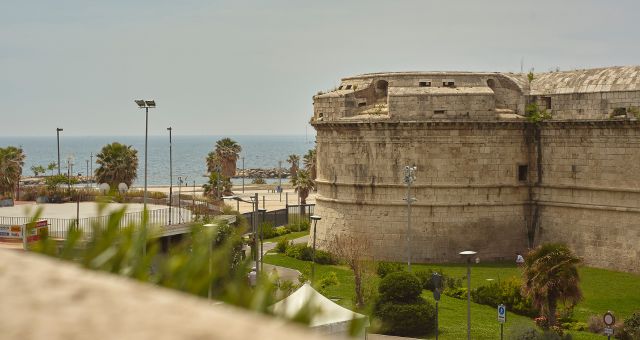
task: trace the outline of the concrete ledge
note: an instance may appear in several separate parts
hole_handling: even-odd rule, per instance
[[[280,339],[284,340],[303,339],[310,340],[323,338],[303,328],[275,319],[219,304],[213,305],[202,299],[109,274],[85,270],[72,264],[34,254],[8,250],[0,250],[0,289],[3,293],[0,307],[2,338],[27,340],[32,339],[155,339]]]

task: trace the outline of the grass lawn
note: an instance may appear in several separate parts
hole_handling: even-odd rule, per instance
[[[286,238],[287,239],[291,240],[302,237],[310,234],[308,230],[306,231],[292,232],[288,234],[283,235],[274,237],[268,239],[264,239],[264,242],[271,242],[276,243],[281,240]]]
[[[581,276],[581,286],[585,299],[574,309],[574,318],[579,321],[586,322],[588,317],[593,314],[601,315],[608,310],[613,311],[618,320],[622,320],[636,310],[640,309],[640,276],[636,275],[593,268],[581,267],[579,271]],[[440,339],[460,339],[466,337],[466,301],[452,298],[443,295],[440,304]],[[471,303],[472,339],[499,339],[499,326],[496,307]],[[316,280],[331,271],[336,273],[340,285],[327,288],[328,297],[339,298],[338,303],[352,309],[354,292],[353,275],[345,266],[316,265]],[[486,284],[488,279],[498,280],[520,275],[520,269],[510,263],[481,263],[472,265],[472,288]],[[462,278],[466,275],[466,264],[434,264],[430,265],[416,264],[412,265],[413,272],[429,268],[439,269],[451,277]],[[265,262],[302,271],[310,271],[310,262],[301,261],[278,254],[265,257]],[[508,338],[509,330],[520,325],[534,325],[533,320],[508,312],[504,338]],[[602,336],[587,332],[577,332],[573,331],[572,335],[575,340],[602,339]],[[433,302],[432,292],[424,291],[423,296]],[[434,338],[433,334],[427,338]]]

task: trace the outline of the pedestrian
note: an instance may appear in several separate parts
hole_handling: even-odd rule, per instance
[[[516,264],[518,267],[522,267],[523,266],[525,261],[523,256],[520,253],[516,253]]]

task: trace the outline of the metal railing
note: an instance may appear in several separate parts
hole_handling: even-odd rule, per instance
[[[39,217],[39,220],[47,220],[48,226],[48,233],[51,238],[66,239],[69,228],[77,223],[79,228],[86,237],[91,237],[95,229],[106,228],[113,223],[117,223],[118,228],[124,228],[131,225],[137,225],[142,223],[144,211],[124,213],[118,222],[116,215],[109,215],[76,219]],[[170,208],[164,208],[147,211],[148,217],[147,222],[149,226],[168,226],[171,216],[171,224],[175,225],[194,222],[197,216],[191,210],[172,208],[170,213]],[[0,225],[22,225],[31,222],[33,218],[27,217],[6,217],[0,216]]]
[[[281,226],[299,223],[303,221],[311,222],[310,216],[314,213],[315,204],[307,204],[303,205],[288,205],[286,208],[263,212],[264,213],[257,212],[257,223],[259,225],[265,222],[269,222],[275,226]],[[251,221],[252,212],[249,212],[241,214],[249,221]]]

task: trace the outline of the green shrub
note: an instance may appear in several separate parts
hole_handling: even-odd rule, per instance
[[[467,297],[467,288],[461,287],[446,287],[443,292],[443,294],[454,298],[461,299],[466,299]]]
[[[620,338],[625,340],[630,339],[628,340],[634,339],[632,340],[640,339],[640,311],[635,311],[632,315],[625,319],[624,321]]]
[[[326,274],[320,279],[320,280],[316,282],[314,286],[316,287],[321,294],[326,295],[327,293],[327,288],[339,285],[339,281],[335,272],[330,272]]]
[[[390,273],[381,281],[379,287],[380,299],[384,302],[388,301],[398,303],[411,303],[417,301],[422,291],[422,287],[419,280],[413,274],[403,271]]]
[[[330,265],[337,264],[337,260],[334,255],[326,251],[316,249],[315,258],[315,263],[326,265]]]
[[[277,238],[278,235],[279,236],[285,235],[290,233],[290,230],[289,230],[283,226],[278,227],[274,228],[274,232]]]
[[[407,304],[403,303],[385,302],[377,305],[373,314],[381,320],[381,332],[384,334],[400,336],[418,336],[426,334],[430,332],[434,329],[435,321],[435,308],[431,303],[419,298],[418,301]]]
[[[298,223],[299,229],[299,231],[305,231],[309,230],[310,226],[310,225],[309,221],[305,220],[303,220]]]
[[[305,244],[290,244],[286,248],[285,255],[299,260],[306,261],[311,261],[313,257],[313,248],[308,246]],[[331,253],[321,250],[316,249],[315,258],[315,262],[319,264],[336,264],[337,260]]]
[[[258,233],[264,239],[268,239],[277,236],[275,230],[274,225],[270,222],[262,222],[264,223],[260,224]]]
[[[477,303],[492,306],[496,306],[500,304],[504,304],[508,310],[518,314],[533,317],[537,315],[537,311],[533,308],[531,299],[529,299],[522,295],[521,290],[521,281],[514,277],[505,280],[501,281],[494,281],[487,285],[476,288],[471,292],[472,300]]]
[[[399,263],[380,261],[382,262],[378,262],[376,270],[377,273],[380,278],[384,278],[386,276],[390,273],[402,271],[404,270],[404,265]]]
[[[533,327],[526,325],[516,325],[510,329],[509,333],[507,338],[515,340],[571,340],[572,338],[570,334],[559,334],[556,332],[551,330],[542,332]]]
[[[290,245],[290,242],[287,238],[283,238],[277,242],[275,247],[275,251],[279,253],[285,253],[287,249]]]
[[[292,244],[286,249],[285,254],[287,256],[300,260],[306,261],[310,261],[312,256],[312,249],[305,244]]]

